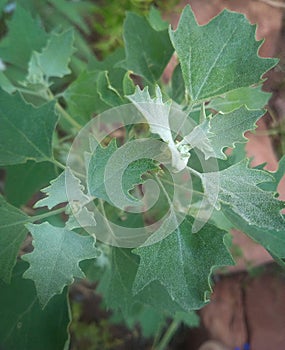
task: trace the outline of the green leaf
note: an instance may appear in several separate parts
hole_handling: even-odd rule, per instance
[[[52,163],[46,162],[37,163],[32,161],[28,161],[27,163],[10,166],[6,167],[6,175],[4,189],[5,195],[9,203],[18,207],[24,204],[31,198],[34,193],[38,191],[44,186],[48,184],[50,180],[57,176],[57,173],[55,167]]]
[[[170,317],[178,311],[183,311],[180,305],[177,304],[175,300],[172,300],[166,290],[157,282],[153,282],[137,295],[133,295],[132,288],[138,268],[139,262],[138,256],[132,253],[130,249],[125,249],[112,247],[109,256],[107,267],[101,279],[97,290],[104,295],[104,301],[109,308],[121,311],[125,319],[127,319],[133,315],[135,308],[148,305],[164,316]]]
[[[244,15],[225,10],[206,25],[204,26],[199,26],[189,5],[184,8],[176,31],[170,30],[170,37],[179,59],[185,83],[186,91],[192,101],[206,100],[212,97],[220,95],[232,90],[242,87],[246,87],[259,82],[262,75],[277,63],[277,59],[267,59],[261,58],[256,54],[262,42],[255,41],[255,26],[249,24]]]
[[[54,110],[54,102],[49,102],[38,108],[31,107],[32,105],[25,103],[19,94],[14,95],[10,95],[5,92],[0,90],[0,121],[1,125],[0,134],[0,166],[24,163],[30,159],[38,162],[43,161],[49,161],[53,158],[52,151],[52,137],[58,118]]]
[[[3,61],[14,65],[22,69],[26,69],[32,53],[34,50],[39,51],[46,43],[47,39],[47,35],[38,20],[33,19],[30,13],[25,10],[20,6],[17,6],[14,14],[8,25],[8,33],[0,43],[0,56]]]
[[[65,91],[63,95],[68,107],[68,109],[72,115],[85,123],[90,120],[93,115],[101,112],[107,109],[108,105],[102,101],[98,92],[98,82],[99,71],[83,71],[77,78]]]
[[[245,132],[256,128],[256,123],[261,117],[265,112],[264,110],[249,110],[242,106],[241,108],[232,112],[228,114],[217,114],[212,118],[210,120],[210,131],[211,135],[209,137],[211,146],[217,158],[226,159],[226,156],[223,151],[224,147],[234,147],[235,143],[244,143],[248,141],[244,136]]]
[[[250,225],[247,220],[245,220],[233,210],[228,206],[222,206],[222,210],[225,215],[231,222],[235,227],[245,233],[251,238],[255,241],[263,246],[274,258],[285,259],[285,228],[281,231],[274,230],[270,229],[265,229],[257,225]]]
[[[134,82],[131,77],[131,72],[129,71],[125,73],[123,80],[123,93],[125,96],[128,95],[133,94],[135,91],[135,86]]]
[[[277,191],[277,188],[279,183],[283,177],[285,173],[285,155],[283,155],[281,159],[280,159],[278,163],[278,167],[277,171],[273,172],[270,173],[274,179],[276,181],[272,182],[272,181],[270,182],[261,184],[260,187],[261,188],[267,191]]]
[[[248,161],[244,160],[219,172],[211,172],[202,174],[202,182],[210,204],[219,208],[220,203],[229,206],[233,212],[241,217],[249,225],[254,225],[264,229],[270,229],[284,232],[285,228],[285,222],[280,212],[285,203],[275,198],[274,192],[265,191],[258,187],[259,184],[274,181],[274,178],[267,172],[261,170],[251,169],[247,166]]]
[[[157,334],[166,323],[166,317],[154,308],[150,306],[146,305],[140,305],[133,310],[133,315],[129,315],[126,321],[127,324],[130,329],[134,329],[135,326],[139,325],[142,334],[144,338],[148,338],[155,337]]]
[[[153,6],[151,6],[148,15],[148,20],[151,25],[156,31],[160,31],[168,29],[168,23],[166,22],[162,19],[160,11]]]
[[[136,273],[139,260],[138,257],[131,253],[131,249],[125,249],[112,247],[108,259],[108,267],[100,280],[98,291],[104,295],[104,301],[109,308],[116,309],[120,309],[126,319],[130,313],[135,302],[132,293],[132,286]]]
[[[175,320],[181,322],[182,322],[188,326],[189,328],[199,327],[200,321],[200,319],[196,312],[193,311],[187,312],[180,311],[182,312],[177,312],[174,317]]]
[[[261,90],[261,85],[256,87],[245,87],[230,91],[223,96],[215,98],[207,105],[207,108],[211,108],[220,112],[224,113],[228,113],[233,111],[243,106],[244,106],[251,110],[256,110],[261,109],[267,104],[271,94]]]
[[[249,110],[243,106],[241,108],[227,114],[217,114],[208,120],[194,128],[191,133],[184,138],[185,141],[193,147],[196,147],[204,153],[206,159],[213,157],[221,159],[226,159],[227,157],[222,150],[227,147],[233,147],[237,143],[244,143],[248,140],[243,136],[246,131],[255,129],[257,120],[264,114],[264,110]]]
[[[0,317],[3,321],[0,325],[0,348],[12,350],[61,350],[69,344],[69,339],[68,328],[70,321],[70,314],[67,295],[67,289],[65,289],[61,295],[55,297],[44,310],[41,310],[33,283],[22,278],[22,274],[27,269],[27,264],[21,261],[16,265],[10,285],[6,285],[0,282]]]
[[[56,294],[60,294],[65,286],[71,284],[75,278],[84,278],[85,276],[78,263],[83,260],[95,258],[98,256],[98,252],[94,245],[95,241],[93,237],[89,236],[81,236],[64,228],[55,227],[46,222],[39,225],[29,224],[27,226],[33,237],[33,244],[34,248],[33,252],[22,256],[23,260],[28,261],[30,265],[29,269],[25,272],[24,277],[34,281],[41,306],[45,307],[51,298]]]
[[[119,93],[111,84],[107,71],[103,71],[105,72],[101,72],[98,74],[98,78],[97,85],[98,93],[102,101],[111,107],[115,107],[123,104],[123,100]]]
[[[72,23],[82,30],[85,34],[89,34],[90,30],[88,25],[87,24],[83,14],[93,13],[91,12],[94,11],[95,5],[90,2],[91,1],[86,1],[72,2],[64,0],[49,0],[50,3],[66,18]]]
[[[68,67],[70,60],[72,55],[75,50],[73,46],[74,38],[74,33],[72,29],[71,29],[59,34],[55,33],[51,34],[50,38],[47,43],[46,48],[45,46],[41,52],[42,53],[34,52],[31,58],[29,65],[29,70],[27,78],[28,81],[33,84],[43,83],[49,80],[50,77],[57,77],[61,78],[66,75],[72,73]]]
[[[108,146],[104,148],[99,145],[92,154],[88,166],[87,178],[88,192],[91,196],[103,199],[111,204],[113,204],[106,191],[106,184],[111,189],[117,193],[118,189],[114,182],[118,177],[120,173],[120,166],[124,167],[125,156],[123,153],[122,160],[118,154],[115,161],[119,164],[114,164],[114,168],[116,168],[116,172],[113,174],[114,178],[106,178],[105,173],[107,164],[114,153],[118,150],[115,138],[108,144]],[[157,169],[157,167],[151,159],[142,158],[132,162],[128,165],[123,173],[122,182],[122,187],[123,193],[131,200],[135,200],[129,193],[130,190],[134,188],[134,186],[143,183],[142,175],[149,171]],[[147,148],[145,154],[147,155]]]
[[[170,97],[175,101],[180,104],[184,101],[185,97],[185,86],[180,65],[177,65],[174,70],[171,79],[171,88]]]
[[[16,87],[12,84],[5,74],[1,71],[0,72],[0,87],[5,91],[10,94],[14,93],[16,91]]]
[[[89,201],[89,197],[86,196],[83,192],[84,188],[81,184],[80,180],[73,174],[68,166],[65,171],[60,174],[57,178],[51,181],[49,186],[41,190],[43,192],[48,196],[40,200],[35,204],[35,208],[46,206],[50,209],[57,205],[62,203],[75,201],[82,205],[83,205]]]
[[[163,72],[173,53],[173,49],[168,35],[167,30],[157,31],[151,26],[147,20],[133,13],[128,13],[124,25],[124,40],[125,44],[126,58],[122,65],[125,69],[134,71],[132,72],[143,77],[150,83],[154,84],[159,79]]]
[[[11,205],[5,201],[3,197],[0,194],[0,277],[4,282],[9,283],[11,277],[12,271],[16,263],[17,256],[21,246],[27,234],[27,230],[24,225],[24,224],[28,222],[28,216],[21,211]]]
[[[50,185],[47,187],[42,189],[41,192],[42,192],[48,195],[36,202],[37,203],[33,206],[36,208],[47,206],[49,210],[50,209],[51,209],[55,206],[62,203],[68,202],[68,199],[66,191],[65,174],[65,172],[62,172],[57,178],[50,181]]]
[[[191,234],[190,230],[193,223],[191,218],[187,217],[179,227],[171,234],[161,241],[149,246],[136,248],[134,252],[140,256],[140,262],[133,288],[134,293],[138,293],[141,291],[153,281],[159,281],[163,287],[167,290],[172,299],[176,301],[185,311],[189,311],[200,308],[206,304],[209,300],[209,293],[211,292],[210,279],[212,272],[215,267],[233,264],[231,256],[224,243],[225,236],[225,232],[209,224],[205,224],[198,234]]]

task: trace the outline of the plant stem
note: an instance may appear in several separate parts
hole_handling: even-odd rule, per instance
[[[176,320],[173,320],[158,345],[151,350],[164,350],[167,346],[171,340],[177,330],[180,325],[181,322]]]
[[[51,211],[38,215],[33,216],[29,218],[28,222],[33,222],[44,219],[48,217],[49,217],[65,212],[66,208],[64,207]]]
[[[50,89],[48,89],[47,92],[49,100],[55,100],[56,102],[55,107],[57,111],[61,114],[63,118],[67,120],[72,126],[74,126],[77,131],[79,131],[82,127],[77,121],[73,119],[69,113],[64,109],[56,99],[56,98]]]
[[[190,167],[187,166],[187,169],[193,174],[200,178],[202,178],[202,174],[194,169]]]
[[[56,101],[55,107],[57,111],[61,114],[63,118],[67,120],[72,126],[74,126],[77,131],[81,130],[81,125],[72,118],[69,113],[67,113],[61,105],[57,102]]]
[[[58,161],[59,160],[54,159],[50,159],[51,162],[61,169],[65,170],[66,168],[66,166]]]

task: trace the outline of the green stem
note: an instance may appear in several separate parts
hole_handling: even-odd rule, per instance
[[[158,345],[151,350],[164,350],[167,346],[171,340],[177,330],[180,325],[181,322],[176,320],[173,320]]]
[[[57,102],[56,103],[55,107],[57,111],[61,114],[63,118],[67,120],[72,126],[74,126],[77,131],[81,130],[82,127],[81,126],[78,122],[71,117],[69,113],[67,113],[61,105]]]
[[[61,169],[65,170],[66,168],[66,166],[58,161],[59,160],[54,159],[50,159],[51,162]]]
[[[187,168],[191,173],[200,178],[202,178],[202,174],[194,169],[190,167],[187,166]]]
[[[65,212],[66,208],[64,207],[51,211],[38,215],[37,215],[30,217],[29,218],[28,222],[33,222],[41,220],[46,218],[49,217]]]
[[[59,103],[56,99],[54,95],[50,89],[48,89],[47,92],[49,100],[56,100],[55,108],[62,116],[65,119],[73,126],[74,126],[77,131],[81,130],[82,126],[75,120],[72,117]]]

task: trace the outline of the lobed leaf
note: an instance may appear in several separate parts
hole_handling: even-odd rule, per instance
[[[205,224],[198,234],[191,234],[190,230],[194,220],[187,216],[182,224],[170,235],[159,242],[149,246],[136,248],[134,252],[140,256],[140,262],[136,277],[134,282],[133,291],[137,294],[154,281],[158,281],[167,291],[172,299],[180,305],[184,311],[189,311],[200,308],[208,302],[211,289],[209,282],[214,267],[234,264],[224,242],[225,236],[225,232],[209,224]]]
[[[33,160],[37,162],[45,161],[49,161],[53,158],[52,149],[52,137],[58,118],[54,110],[54,102],[49,102],[38,108],[35,108],[31,105],[26,103],[19,94],[10,95],[0,89],[0,121],[1,125],[0,134],[0,166],[24,163],[28,160]]]
[[[124,37],[126,57],[124,62],[120,65],[125,69],[130,70],[146,79],[147,82],[153,84],[160,78],[165,68],[173,53],[173,49],[168,35],[167,30],[160,30],[158,31],[153,28],[147,20],[133,13],[127,13],[126,19],[124,25]]]
[[[24,274],[24,278],[32,279],[35,283],[37,293],[41,306],[44,308],[55,294],[60,294],[66,285],[70,285],[74,280],[74,278],[84,278],[85,276],[79,265],[79,261],[98,257],[98,250],[94,247],[95,242],[94,238],[90,236],[81,236],[64,228],[55,227],[46,222],[38,225],[28,224],[27,226],[33,237],[33,244],[34,248],[33,252],[22,256],[23,260],[28,261],[30,265],[29,269]]]
[[[61,78],[66,75],[72,73],[68,67],[70,60],[72,55],[75,50],[73,46],[74,38],[74,34],[72,29],[66,31],[59,34],[55,33],[51,34],[47,44],[40,53],[38,52],[34,52],[29,63],[29,69],[27,79],[31,84],[43,83],[49,80],[50,77],[57,77]]]
[[[83,193],[84,188],[81,184],[80,180],[73,174],[68,166],[65,171],[60,174],[57,178],[51,181],[49,186],[41,190],[43,192],[47,194],[47,197],[41,199],[35,204],[35,208],[46,206],[50,209],[57,205],[62,203],[75,201],[82,206],[88,202],[90,198]]]
[[[41,50],[46,43],[48,37],[42,26],[40,24],[38,20],[32,18],[31,14],[19,5],[17,5],[15,12],[12,18],[8,23],[8,33],[0,43],[0,56],[3,61],[14,65],[22,69],[26,69],[31,56],[32,52]]]
[[[275,230],[284,232],[285,228],[285,221],[280,212],[284,206],[284,202],[280,201],[274,196],[274,192],[265,191],[258,187],[259,184],[273,181],[274,179],[269,173],[261,170],[251,169],[247,166],[248,161],[244,160],[219,172],[211,172],[202,174],[202,181],[206,195],[210,203],[218,208],[220,204],[228,206],[236,214],[249,225],[253,225],[263,229]],[[218,190],[218,196],[217,203],[215,195]]]
[[[249,110],[244,107],[242,107],[227,114],[222,114],[218,113],[209,119],[200,124],[193,129],[190,134],[184,137],[184,142],[189,144],[193,147],[197,148],[203,152],[206,160],[212,157],[222,159],[226,159],[227,157],[223,151],[227,147],[234,147],[236,143],[245,143],[247,139],[244,136],[244,132],[255,129],[257,120],[264,114],[264,110]]]
[[[179,59],[185,83],[186,92],[193,102],[210,99],[211,98],[241,87],[246,87],[259,82],[262,75],[277,63],[277,59],[260,58],[257,54],[261,42],[255,41],[255,26],[249,24],[244,15],[225,10],[207,24],[203,26],[199,26],[189,5],[187,5],[183,11],[177,29],[174,31],[170,29],[169,33],[171,40]]]

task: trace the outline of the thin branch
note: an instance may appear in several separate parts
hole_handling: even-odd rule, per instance
[[[33,222],[41,220],[46,218],[52,216],[65,212],[66,208],[64,207],[51,211],[49,211],[45,213],[38,215],[29,217],[27,221],[28,222]]]

